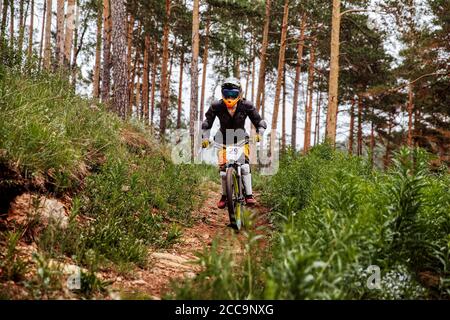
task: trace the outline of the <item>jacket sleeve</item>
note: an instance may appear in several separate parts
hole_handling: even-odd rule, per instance
[[[202,123],[202,138],[205,139],[209,138],[210,130],[212,128],[214,121],[216,117],[216,114],[214,106],[215,105],[211,105],[205,115],[205,119]]]
[[[247,103],[246,109],[247,115],[250,119],[252,123],[255,127],[257,132],[262,133],[267,129],[267,125],[266,121],[262,119],[261,115],[258,112],[255,107],[252,103]]]

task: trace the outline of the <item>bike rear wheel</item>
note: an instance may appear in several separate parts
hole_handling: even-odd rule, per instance
[[[237,173],[235,169],[231,167],[227,169],[226,176],[227,205],[228,209],[229,217],[231,226],[237,230],[241,229],[243,225],[242,217],[243,215],[243,205],[240,199],[240,186],[238,182],[238,177]]]

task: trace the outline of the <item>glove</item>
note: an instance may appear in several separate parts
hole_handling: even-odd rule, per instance
[[[258,133],[257,133],[254,138],[255,143],[256,142],[260,142],[261,140],[261,135]]]
[[[209,140],[210,139],[203,139],[202,144],[202,148],[204,148],[204,149],[208,147],[210,143]]]

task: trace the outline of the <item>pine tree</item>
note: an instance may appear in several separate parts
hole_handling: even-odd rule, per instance
[[[113,53],[114,58],[113,63],[114,93],[113,105],[114,109],[124,120],[127,116],[126,112],[128,104],[129,94],[127,82],[127,53],[126,49],[127,37],[126,29],[124,21],[126,21],[126,9],[125,4],[121,1],[111,1],[112,31]]]

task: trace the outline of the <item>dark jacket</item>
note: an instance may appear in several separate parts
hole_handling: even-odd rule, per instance
[[[232,117],[228,111],[227,108],[222,99],[214,101],[208,110],[205,115],[205,119],[202,124],[203,138],[209,138],[209,131],[213,125],[216,116],[220,122],[220,129],[214,138],[216,142],[229,144],[234,142],[234,143],[248,137],[248,135],[245,131],[245,121],[248,116],[252,123],[256,128],[257,132],[263,132],[267,127],[267,125],[251,102],[243,98],[238,103],[235,112]],[[222,138],[225,137],[225,142]]]

